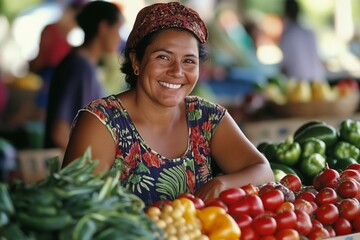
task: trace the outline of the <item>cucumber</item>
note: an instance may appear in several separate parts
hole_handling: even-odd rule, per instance
[[[325,142],[327,148],[329,148],[335,144],[338,140],[338,131],[333,127],[329,125],[320,123],[318,124],[314,124],[306,128],[305,129],[294,136],[294,141],[301,143],[311,138],[316,138],[321,140]]]
[[[293,137],[296,138],[297,136],[298,135],[306,129],[311,126],[318,124],[325,124],[325,122],[318,120],[311,120],[313,121],[309,121],[303,124],[294,132]]]

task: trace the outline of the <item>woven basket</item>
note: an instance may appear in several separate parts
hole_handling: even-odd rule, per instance
[[[351,115],[358,110],[359,102],[359,93],[357,92],[340,98],[335,101],[312,101],[304,103],[305,102],[291,102],[281,105],[271,102],[270,106],[274,112],[284,117],[307,117],[307,118],[323,116],[331,116],[346,117]]]

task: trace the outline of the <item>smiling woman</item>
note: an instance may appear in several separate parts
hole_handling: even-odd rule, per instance
[[[130,89],[117,95],[111,95],[94,101],[80,110],[74,121],[68,145],[65,152],[63,165],[65,166],[84,153],[85,149],[91,146],[93,158],[100,159],[96,171],[108,171],[112,169],[120,171],[120,183],[142,199],[148,206],[161,199],[172,200],[184,192],[191,193],[204,200],[218,196],[222,190],[251,183],[256,185],[274,180],[270,166],[264,157],[244,135],[225,108],[202,98],[189,95],[198,81],[201,63],[206,57],[205,44],[208,38],[208,32],[204,23],[195,11],[177,2],[154,4],[143,8],[138,14],[126,44],[124,62],[121,69],[126,75],[126,79]],[[215,176],[211,167],[215,162],[224,174]]]

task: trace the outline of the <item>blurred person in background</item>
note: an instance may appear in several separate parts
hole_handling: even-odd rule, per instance
[[[97,70],[99,61],[105,53],[117,51],[121,41],[119,30],[123,22],[123,18],[120,10],[118,6],[112,3],[103,1],[92,1],[83,6],[76,18],[78,24],[84,33],[84,41],[82,45],[74,48],[61,62],[56,69],[52,78],[49,91],[45,128],[45,136],[44,140],[45,148],[58,148],[65,149],[68,141],[71,124],[79,109],[83,107],[91,101],[104,96],[106,92],[99,79]]]
[[[68,34],[77,26],[75,17],[83,4],[85,4],[84,0],[71,0],[64,8],[59,20],[46,26],[41,32],[38,55],[34,59],[29,62],[30,71],[39,75],[43,81],[43,85],[38,94],[36,101],[39,108],[44,112],[46,108],[48,91],[51,78],[55,68],[71,49],[72,47],[68,40]]]
[[[284,9],[284,29],[280,39],[279,45],[283,55],[283,59],[280,66],[282,71],[285,75],[300,80],[315,81],[322,81],[326,79],[325,70],[320,57],[315,34],[312,30],[300,22],[299,17],[301,11],[300,6],[296,0],[285,0]]]
[[[257,58],[255,45],[252,39],[245,29],[241,20],[232,5],[223,4],[218,6],[216,8],[213,20],[209,24],[209,30],[212,34],[209,39],[209,43],[212,51],[212,59],[214,63],[214,68],[224,68],[223,75],[217,76],[224,79],[216,79],[216,80],[235,79],[252,79],[256,80],[261,74],[261,64]]]

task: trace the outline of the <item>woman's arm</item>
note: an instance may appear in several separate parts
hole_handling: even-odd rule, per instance
[[[211,151],[213,158],[224,174],[216,177],[207,183],[195,193],[197,196],[205,200],[209,198],[218,196],[220,192],[228,188],[237,187],[250,183],[257,185],[274,180],[273,173],[267,160],[246,137],[228,112],[227,112],[216,130],[211,143]]]
[[[64,160],[62,166],[63,167],[67,165],[75,159],[80,157],[84,154],[86,149],[90,146],[92,159],[99,160],[99,164],[94,172],[108,171],[113,163],[115,158],[115,153],[116,145],[108,129],[100,121],[97,117],[90,113],[85,111],[80,112],[77,120],[72,130],[71,131],[69,140],[64,156]]]

